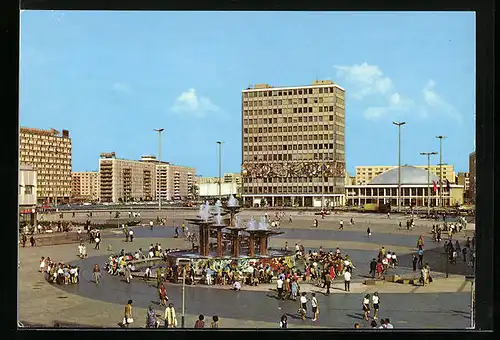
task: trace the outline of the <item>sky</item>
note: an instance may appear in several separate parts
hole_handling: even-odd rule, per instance
[[[329,79],[346,89],[346,167],[352,176],[357,165],[398,165],[398,131],[392,121],[405,121],[401,134],[401,164],[424,165],[428,160],[420,152],[440,151],[437,135],[447,136],[443,143],[443,163],[455,165],[455,171],[468,171],[468,154],[474,150],[475,122],[475,14],[471,12],[144,12],[78,11],[22,11],[21,17],[20,84],[20,126],[70,131],[73,147],[73,171],[98,171],[99,153],[115,151],[118,158],[139,159],[143,155],[158,154],[158,135],[153,129],[164,128],[161,159],[179,165],[193,166],[200,176],[218,176],[218,141],[222,141],[222,172],[241,172],[241,91],[251,85],[265,83],[275,86],[311,85],[315,79]],[[439,164],[439,156],[434,156],[431,164]]]

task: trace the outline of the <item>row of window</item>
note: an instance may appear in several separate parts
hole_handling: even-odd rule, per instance
[[[243,110],[243,116],[260,115],[285,114],[310,113],[336,112],[338,115],[343,117],[344,115],[343,111],[344,107],[338,105],[336,106],[330,106],[308,107],[282,108],[264,109],[256,109],[252,110],[246,109]]]
[[[312,104],[329,103],[335,103],[336,100],[341,101],[341,98],[331,97],[318,97],[314,98],[303,98],[283,100],[279,99],[269,100],[244,100],[243,103],[244,106],[253,107],[270,106],[293,105],[307,104],[312,105]]]
[[[277,96],[298,95],[313,94],[320,93],[318,94],[329,93],[343,93],[343,91],[337,88],[337,91],[335,91],[336,87],[319,87],[317,88],[303,88],[284,90],[266,90],[247,92],[243,92],[243,98],[249,98],[266,97]]]
[[[256,151],[254,152],[261,151],[281,151],[304,150],[332,150],[336,149],[334,143],[320,143],[318,144],[303,144],[267,145],[244,146],[244,151],[250,151],[248,152]]]
[[[280,133],[306,132],[329,131],[335,131],[339,132],[344,133],[345,129],[342,125],[310,125],[308,126],[303,126],[273,127],[265,128],[267,127],[255,128],[244,128],[243,131],[246,134],[257,134]],[[251,136],[253,137],[248,137],[250,142],[255,138],[270,137],[280,137],[278,136]],[[299,134],[300,137],[303,134]],[[332,133],[332,138],[334,138],[333,135]]]
[[[243,160],[246,161],[282,161],[305,160],[333,160],[344,161],[345,157],[341,150],[337,150],[337,154],[330,152],[329,154],[325,151],[322,153],[298,154],[285,154],[263,155],[244,155]]]
[[[243,122],[244,125],[252,125],[256,124],[260,125],[267,124],[292,124],[312,122],[335,122],[335,115],[330,115],[328,116],[317,116],[291,117],[269,118],[264,118],[244,119]]]
[[[337,135],[335,134],[294,134],[296,135],[270,136],[248,137],[244,137],[244,145],[248,143],[266,143],[288,141],[301,141],[316,140],[333,141],[335,140],[343,144],[344,138],[342,134]]]
[[[244,187],[243,192],[245,194],[266,194],[289,193],[307,193],[328,194],[343,193],[343,188],[336,188],[332,186],[308,186],[306,187],[287,186],[283,187]]]

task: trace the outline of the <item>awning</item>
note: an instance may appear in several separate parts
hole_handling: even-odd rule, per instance
[[[21,210],[20,213],[21,214],[31,214],[35,213],[35,209],[23,209],[25,210]]]

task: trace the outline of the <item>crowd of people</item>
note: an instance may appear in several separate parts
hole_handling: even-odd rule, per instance
[[[59,263],[51,260],[50,257],[42,257],[40,261],[40,267],[39,271],[44,275],[45,280],[51,283],[60,284],[79,284],[79,267],[76,265],[72,265],[59,262]]]

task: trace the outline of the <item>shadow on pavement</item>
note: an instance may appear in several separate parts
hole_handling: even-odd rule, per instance
[[[353,319],[362,320],[364,319],[364,315],[360,313],[355,313],[351,314],[346,314],[347,317],[348,315],[348,317]]]

